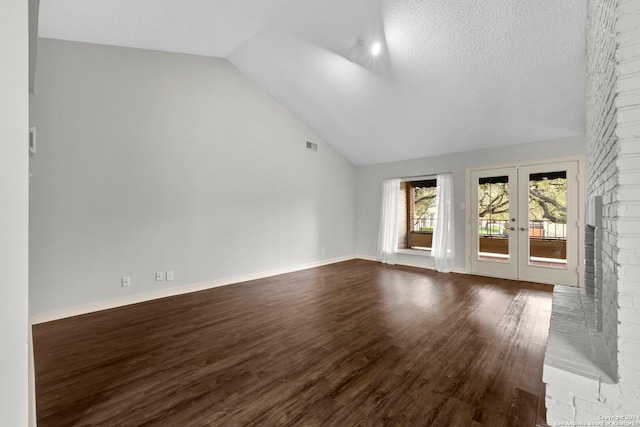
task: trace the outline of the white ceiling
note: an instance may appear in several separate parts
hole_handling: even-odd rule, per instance
[[[584,75],[586,0],[310,0],[40,0],[39,37],[194,54],[226,58],[356,164],[371,164],[584,134]],[[376,39],[384,44],[380,56],[373,58],[361,53],[356,64],[348,60],[357,37],[362,35],[370,46]]]

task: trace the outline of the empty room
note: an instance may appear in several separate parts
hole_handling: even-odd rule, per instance
[[[0,163],[0,270],[4,271],[0,314],[3,345],[0,360],[0,424],[10,426],[177,426],[480,426],[640,425],[640,2],[635,0],[465,1],[345,0],[146,1],[8,0],[0,13],[0,125],[3,130]]]

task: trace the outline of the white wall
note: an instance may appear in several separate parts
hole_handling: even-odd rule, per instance
[[[300,121],[227,62],[221,59],[40,39],[38,49],[36,91],[32,98],[32,122],[37,126],[38,152],[31,162],[31,313],[45,312],[174,287],[352,255],[354,250],[355,167]],[[174,282],[154,282],[155,271],[175,271]],[[131,276],[131,288],[121,288],[120,277]],[[306,149],[306,140],[319,144],[317,153]]]
[[[28,2],[21,0],[4,0],[0,12],[0,199],[2,203],[0,209],[0,337],[1,341],[0,360],[0,424],[8,426],[23,426],[28,424],[28,381],[27,376],[28,306],[28,147]]]
[[[356,254],[372,257],[376,255],[377,238],[379,224],[382,182],[384,178],[418,176],[449,172],[453,173],[456,240],[455,268],[464,270],[465,242],[465,211],[460,207],[465,201],[465,168],[489,166],[525,161],[546,159],[585,154],[585,136],[568,138],[530,143],[492,149],[472,151],[448,155],[359,167],[357,173],[356,236]],[[434,266],[431,258],[425,259],[408,255],[399,255],[399,262],[419,265]]]

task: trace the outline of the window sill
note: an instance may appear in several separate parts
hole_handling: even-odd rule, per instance
[[[397,253],[403,255],[407,255],[423,257],[431,257],[431,251],[429,250],[425,250],[405,249],[399,249],[398,248]]]

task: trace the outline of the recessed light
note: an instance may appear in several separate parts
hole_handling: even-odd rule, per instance
[[[371,53],[375,56],[379,54],[381,50],[381,44],[378,42],[377,42],[373,44],[371,49]]]

